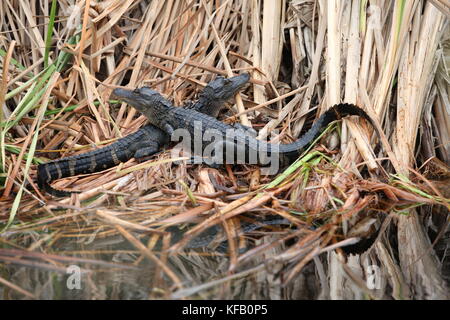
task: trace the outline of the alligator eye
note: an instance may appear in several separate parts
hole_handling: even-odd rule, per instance
[[[133,90],[133,93],[138,94],[140,93],[140,89],[138,88],[137,88]]]

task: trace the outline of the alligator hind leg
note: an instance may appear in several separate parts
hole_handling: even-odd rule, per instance
[[[210,161],[210,159],[206,159],[203,157],[193,155],[195,156],[191,156],[189,160],[186,161],[187,164],[205,164],[212,168],[217,169],[221,168],[222,164],[215,163],[214,161]]]
[[[153,141],[143,141],[136,144],[136,151],[134,154],[134,158],[139,162],[143,162],[147,160],[152,156],[160,151],[160,145],[157,143]]]
[[[227,164],[237,164],[237,161],[240,157],[245,156],[245,148],[241,148],[234,143],[236,142],[225,139],[223,139],[207,146],[204,150],[204,154],[203,163],[213,168],[219,168]]]

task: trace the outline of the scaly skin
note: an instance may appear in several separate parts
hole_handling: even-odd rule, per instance
[[[38,166],[38,186],[50,194],[57,197],[64,197],[69,196],[71,192],[55,189],[50,186],[51,181],[65,177],[101,171],[119,164],[128,160],[133,157],[140,158],[152,155],[160,150],[164,144],[168,143],[168,136],[161,130],[151,125],[147,125],[136,132],[120,139],[110,145],[103,148],[78,155],[64,158],[42,164]]]
[[[109,168],[133,158],[141,159],[152,155],[158,152],[169,141],[169,137],[165,132],[150,124],[148,124],[134,133],[120,139],[114,143],[106,147],[86,153],[78,155],[55,160],[38,166],[37,182],[40,189],[44,190],[50,194],[57,197],[64,197],[69,196],[71,192],[55,189],[50,186],[51,182],[61,178],[82,174],[92,173]],[[203,90],[198,101],[187,108],[216,117],[221,110],[225,102],[231,98],[248,82],[249,78],[248,73],[227,79],[219,77],[209,83]],[[160,95],[159,99],[164,100],[166,104],[171,104]]]
[[[133,90],[115,89],[114,94],[122,100],[130,104],[145,115],[151,123],[171,135],[178,129],[186,129],[191,137],[199,137],[199,132],[203,138],[213,132],[220,135],[219,139],[214,140],[213,144],[219,144],[217,149],[221,151],[219,156],[215,155],[217,163],[229,163],[226,158],[226,152],[232,152],[234,156],[232,163],[236,163],[236,156],[242,163],[265,164],[268,156],[279,161],[282,166],[292,162],[297,158],[307,145],[316,139],[327,125],[346,116],[356,115],[366,119],[375,127],[372,119],[360,108],[351,104],[339,104],[332,107],[328,110],[315,122],[310,130],[303,136],[291,144],[272,144],[258,140],[243,131],[219,121],[213,117],[191,110],[180,108],[175,108],[161,99],[159,94],[148,87]],[[191,145],[191,151],[194,143],[200,143],[202,152],[207,148],[213,149],[210,140],[200,138],[200,141],[193,141]]]
[[[218,77],[207,85],[200,94],[198,101],[188,108],[215,118],[217,117],[222,108],[224,103],[230,99],[249,81],[250,77],[248,73],[243,73],[243,74],[230,78]]]

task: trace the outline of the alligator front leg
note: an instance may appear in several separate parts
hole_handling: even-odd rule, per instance
[[[172,136],[175,130],[171,124],[167,123],[163,125],[164,131],[170,136]]]

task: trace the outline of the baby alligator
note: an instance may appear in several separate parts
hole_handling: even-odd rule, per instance
[[[64,158],[52,161],[39,165],[37,169],[37,181],[39,188],[56,197],[64,197],[69,196],[71,192],[55,189],[51,187],[50,183],[55,180],[62,178],[76,175],[97,172],[112,167],[133,157],[139,159],[151,156],[159,151],[169,140],[169,136],[162,130],[149,123],[136,132],[118,140],[114,143],[103,148],[78,155]],[[217,117],[225,102],[231,98],[249,81],[249,74],[243,74],[227,79],[222,77],[218,77],[206,86],[195,103],[190,104],[185,108],[191,111],[206,114],[213,117]],[[171,104],[158,93],[158,101],[164,101],[164,104],[169,105]]]
[[[192,151],[196,147],[197,151],[202,151],[202,158],[205,163],[212,165],[227,163],[247,163],[265,165],[272,165],[272,161],[276,161],[276,170],[297,159],[302,150],[315,139],[328,124],[345,116],[357,115],[366,119],[375,127],[371,118],[360,108],[352,104],[343,103],[335,105],[325,112],[302,137],[292,143],[286,144],[273,144],[262,141],[243,131],[219,121],[212,117],[195,111],[174,107],[161,98],[160,94],[147,87],[133,90],[115,89],[113,94],[120,99],[130,104],[145,115],[151,123],[172,136],[182,134],[180,129],[184,129],[183,140],[189,140],[188,148]],[[214,142],[211,142],[211,137],[214,137]]]

